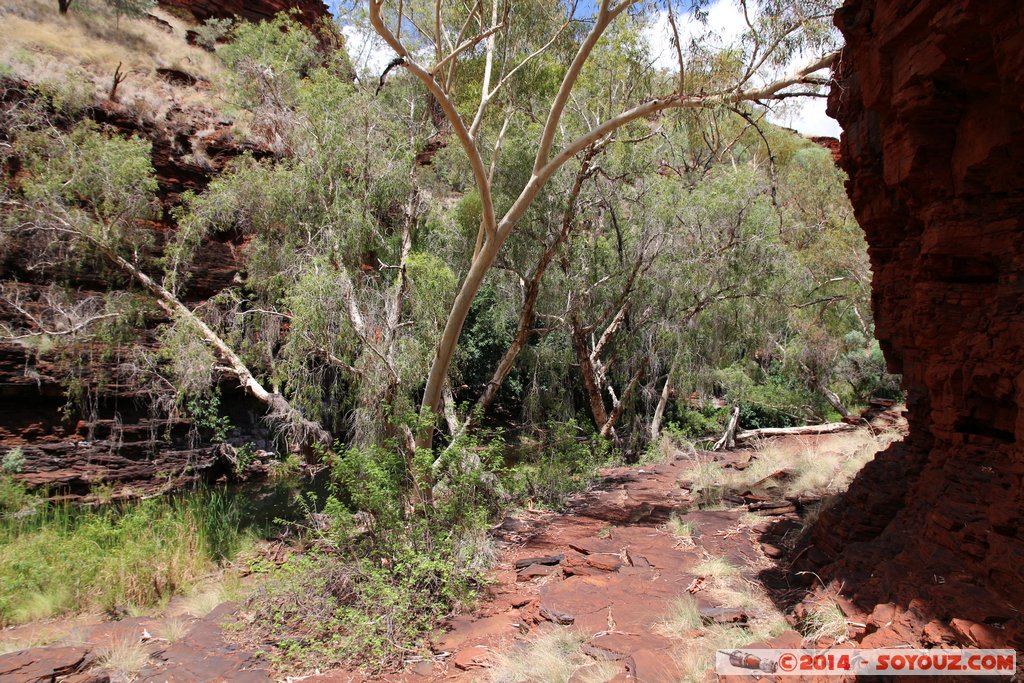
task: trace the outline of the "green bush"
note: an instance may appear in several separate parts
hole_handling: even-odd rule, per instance
[[[7,474],[17,474],[23,471],[25,461],[24,451],[19,447],[15,447],[4,454],[0,467],[0,472]]]
[[[614,456],[609,440],[599,437],[590,427],[584,427],[571,418],[564,423],[549,422],[542,431],[539,443],[530,446],[523,457],[511,468],[506,477],[508,488],[513,496],[557,509],[563,506],[571,494],[585,489],[597,479],[599,467],[610,465]]]
[[[371,670],[396,663],[440,618],[472,600],[493,555],[485,528],[492,514],[500,506],[501,488],[491,472],[499,467],[502,454],[499,439],[484,447],[467,437],[445,450],[435,468],[429,450],[410,465],[436,472],[432,504],[413,507],[407,463],[395,445],[341,450],[332,463],[333,492],[319,508],[312,496],[301,500],[307,516],[302,528],[312,549],[272,569],[249,600],[246,618],[248,628],[260,641],[276,643],[267,656],[284,667],[306,669],[354,662]]]
[[[680,405],[676,406],[673,416],[666,422],[666,431],[674,433],[685,440],[693,440],[717,434],[722,431],[727,409],[714,407],[711,403],[705,403],[700,410]]]

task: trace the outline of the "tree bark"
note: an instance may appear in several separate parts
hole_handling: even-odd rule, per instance
[[[419,79],[437,100],[468,157],[481,200],[486,241],[473,261],[453,304],[429,371],[419,413],[426,424],[417,436],[417,448],[431,448],[434,427],[440,408],[443,388],[458,341],[473,301],[502,246],[543,187],[559,168],[575,156],[628,123],[669,109],[710,107],[785,97],[784,90],[790,86],[809,83],[810,74],[832,65],[838,53],[831,53],[789,76],[758,88],[744,90],[749,77],[724,90],[688,96],[678,93],[650,99],[595,126],[551,156],[561,118],[580,73],[601,36],[615,18],[637,1],[623,0],[612,7],[611,0],[600,0],[593,26],[581,45],[563,78],[544,125],[531,177],[500,222],[495,217],[490,182],[477,144],[450,96],[429,71],[418,64],[414,56],[387,26],[382,13],[384,0],[369,0],[369,16],[372,27],[400,57],[402,66]]]
[[[781,428],[765,428],[745,431],[741,431],[735,434],[735,441],[740,442],[760,437],[762,438],[778,436],[801,435],[818,435],[838,433],[855,430],[858,426],[843,422],[837,423],[828,423],[817,425],[809,425],[797,427]]]
[[[712,449],[716,451],[735,447],[737,438],[737,433],[740,410],[738,406],[731,409],[730,417],[725,430],[722,436],[714,445]]]
[[[500,361],[477,404],[477,410],[482,414],[493,402],[504,380],[514,366],[516,360],[528,341],[535,321],[536,305],[542,280],[547,269],[561,246],[569,236],[575,224],[577,203],[583,184],[593,173],[592,160],[600,150],[601,146],[593,146],[585,154],[567,199],[567,203],[562,217],[561,228],[555,239],[547,245],[536,265],[525,290],[516,333],[512,342]]]
[[[654,412],[650,427],[650,438],[652,442],[656,441],[660,437],[664,415],[671,392],[671,379],[672,373],[670,369],[662,390]]]
[[[849,411],[842,402],[838,395],[832,391],[822,382],[818,382],[816,386],[832,407],[844,418],[849,417],[851,413]]]
[[[58,0],[58,4],[59,14],[66,15],[70,7],[74,0]]]
[[[331,437],[319,424],[308,420],[281,395],[264,388],[236,353],[203,321],[169,291],[155,281],[133,264],[105,245],[94,242],[107,258],[129,275],[153,296],[161,307],[170,315],[183,317],[218,354],[232,372],[243,389],[267,407],[270,420],[290,435],[293,445],[298,446],[308,457],[316,447],[330,447]]]
[[[602,392],[592,360],[586,330],[580,326],[578,321],[574,316],[571,333],[574,349],[580,369],[581,376],[588,399],[593,419],[597,427],[600,431],[608,421],[609,416],[603,400]]]

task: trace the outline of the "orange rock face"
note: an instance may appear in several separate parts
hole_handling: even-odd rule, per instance
[[[326,5],[320,0],[258,0],[254,1],[234,0],[159,0],[160,5],[187,11],[200,21],[212,18],[228,18],[236,16],[251,21],[259,21],[271,19],[280,12],[298,11],[297,17],[300,22],[311,27],[319,23],[321,19],[330,16]]]
[[[908,395],[910,438],[877,457],[860,475],[843,501],[822,517],[815,530],[816,562],[869,612],[875,604],[892,603],[887,627],[926,644],[955,636],[965,645],[1024,644],[1024,467],[1024,147],[1024,5],[1018,0],[848,0],[835,19],[847,40],[829,107],[842,125],[841,163],[851,177],[847,188],[870,247],[878,335],[893,372],[902,372]]]

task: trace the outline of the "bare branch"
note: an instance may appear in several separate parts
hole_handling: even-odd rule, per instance
[[[627,8],[639,0],[623,0],[618,6],[610,7],[611,0],[601,0],[594,26],[580,47],[563,79],[558,92],[553,102],[543,131],[534,166],[534,175],[538,174],[540,170],[547,162],[561,117],[575,84],[582,69],[597,43],[610,23]]]
[[[416,63],[409,52],[401,42],[387,27],[381,14],[383,0],[370,0],[370,15],[371,23],[378,34],[404,59],[403,66],[421,80],[438,102],[452,126],[470,161],[477,187],[480,193],[483,211],[483,219],[487,234],[492,239],[496,232],[496,223],[490,186],[487,180],[487,173],[481,155],[454,104],[432,75]]]

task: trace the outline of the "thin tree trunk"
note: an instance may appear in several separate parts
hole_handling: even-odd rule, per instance
[[[572,327],[572,339],[584,386],[589,402],[592,416],[598,429],[602,429],[608,422],[609,416],[603,400],[602,392],[591,357],[586,331],[578,325],[578,321],[574,319]]]
[[[66,15],[73,1],[74,0],[58,0],[58,4],[59,14]]]
[[[477,404],[477,410],[481,415],[493,403],[500,388],[527,342],[535,321],[536,305],[542,280],[546,271],[560,247],[567,239],[575,224],[577,203],[583,184],[593,173],[592,160],[601,149],[597,145],[588,150],[575,177],[562,218],[561,228],[554,241],[547,245],[538,262],[526,286],[516,333],[513,340],[500,361]]]
[[[613,409],[607,420],[600,429],[601,436],[617,440],[618,438],[614,431],[614,428],[624,411],[628,399],[632,394],[636,386],[646,370],[646,363],[642,363],[639,369],[636,371],[619,398],[615,402]]]
[[[738,427],[738,422],[741,409],[737,406],[731,410],[730,417],[725,430],[722,436],[714,445],[712,449],[716,451],[735,447],[736,443],[736,434]]]
[[[281,395],[267,390],[255,377],[238,355],[201,319],[170,292],[130,262],[105,245],[95,243],[111,261],[128,274],[153,296],[157,302],[169,315],[182,317],[212,346],[234,375],[244,390],[266,406],[272,420],[291,434],[293,442],[308,454],[315,446],[330,447],[331,437],[319,424],[308,420]]]
[[[837,394],[830,390],[827,385],[820,381],[816,383],[818,389],[830,404],[843,418],[849,417],[850,413]]]
[[[671,378],[672,374],[671,368],[667,376],[656,407],[650,426],[650,438],[652,442],[657,441],[661,433],[663,419],[671,391]]]

